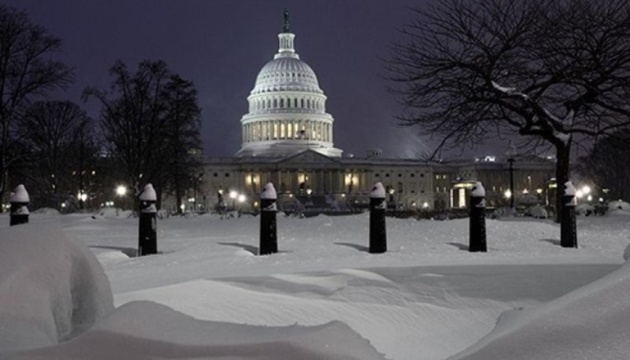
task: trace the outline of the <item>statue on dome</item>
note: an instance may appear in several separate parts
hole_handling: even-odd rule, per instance
[[[283,31],[284,33],[288,33],[290,32],[289,25],[289,13],[288,9],[285,8],[284,13],[284,22]]]

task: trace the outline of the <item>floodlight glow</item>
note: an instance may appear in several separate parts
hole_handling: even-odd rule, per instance
[[[120,186],[117,186],[115,191],[118,196],[125,196],[127,194],[127,190],[126,186],[122,185],[118,185]]]

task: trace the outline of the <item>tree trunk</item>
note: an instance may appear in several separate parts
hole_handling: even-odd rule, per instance
[[[564,193],[564,184],[569,180],[570,168],[570,142],[566,144],[556,145],[556,155],[557,159],[556,164],[556,185],[557,183],[555,198],[555,204],[556,214],[555,219],[556,223],[561,223],[562,200]]]

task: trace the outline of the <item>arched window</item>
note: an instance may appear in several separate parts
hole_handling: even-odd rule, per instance
[[[273,99],[273,107],[274,109],[278,107],[278,103],[277,99]]]
[[[280,101],[280,108],[284,108],[284,98],[281,98]]]
[[[304,108],[305,107],[304,100],[302,97],[301,102],[301,106],[299,107]]]

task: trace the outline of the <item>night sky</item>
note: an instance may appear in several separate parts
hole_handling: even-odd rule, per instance
[[[122,59],[133,71],[141,60],[164,60],[172,71],[195,83],[202,112],[202,133],[205,154],[210,157],[232,156],[241,146],[240,118],[247,112],[247,97],[252,89],[258,72],[266,62],[272,59],[278,48],[277,34],[282,30],[284,7],[289,9],[291,31],[296,34],[295,46],[298,53],[316,72],[321,87],[328,97],[327,110],[335,119],[334,146],[361,157],[371,148],[382,148],[386,157],[415,157],[424,145],[415,134],[418,129],[397,127],[395,118],[402,110],[396,97],[388,92],[383,60],[389,56],[389,46],[399,37],[396,29],[410,20],[410,6],[426,6],[429,0],[247,0],[0,0],[5,4],[28,12],[31,21],[44,26],[49,32],[63,40],[60,59],[75,69],[76,82],[64,92],[55,94],[56,98],[78,102],[94,117],[98,116],[98,106],[95,102],[81,103],[81,93],[87,85],[106,90],[110,82],[108,70],[117,59]]]

